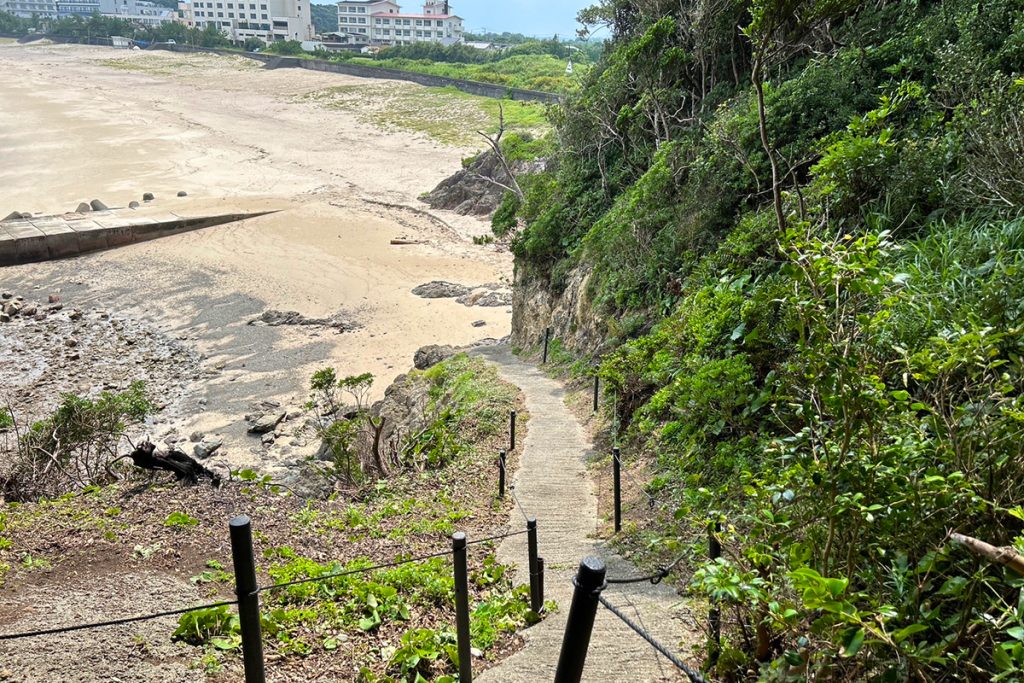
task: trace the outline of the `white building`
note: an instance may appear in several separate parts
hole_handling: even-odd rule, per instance
[[[0,10],[4,11],[19,17],[26,18],[54,19],[58,16],[56,0],[0,0]]]
[[[338,5],[339,33],[347,37],[348,44],[379,45],[401,45],[422,42],[432,42],[450,45],[463,42],[463,18],[451,13],[450,3],[442,0],[425,0],[420,14],[402,13],[399,4],[393,0],[341,0]]]
[[[310,0],[192,0],[192,2],[179,2],[179,9],[183,23],[190,27],[203,29],[210,25],[216,26],[232,41],[240,43],[249,38],[257,38],[267,43],[286,40],[309,41],[315,37]]]
[[[146,0],[98,0],[99,13],[106,16],[125,20],[148,26],[157,26],[161,24],[177,20],[177,15],[175,11],[155,4]]]

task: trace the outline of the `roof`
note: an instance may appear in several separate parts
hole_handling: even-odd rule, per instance
[[[418,14],[396,13],[372,13],[371,17],[394,18],[427,19],[463,19],[457,15],[447,14]]]

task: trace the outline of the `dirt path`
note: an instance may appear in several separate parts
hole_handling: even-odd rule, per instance
[[[503,379],[519,386],[525,394],[531,427],[522,447],[520,465],[513,484],[520,502],[529,514],[537,518],[540,552],[546,563],[545,597],[557,601],[560,610],[526,633],[527,647],[479,677],[480,681],[526,682],[553,680],[573,588],[572,579],[582,557],[595,554],[606,561],[609,577],[630,577],[640,573],[632,564],[616,555],[604,541],[595,538],[598,518],[597,499],[586,471],[586,461],[594,448],[583,428],[564,403],[565,393],[561,385],[536,368],[515,358],[507,345],[482,348],[476,353],[496,364]],[[584,681],[682,681],[675,668],[606,609],[599,608],[584,674]],[[676,650],[683,643],[683,657],[692,660],[685,644],[698,643],[699,636],[684,624],[681,598],[668,586],[643,583],[611,586],[604,591],[605,597],[647,628],[659,641]],[[526,554],[525,535],[506,539],[498,549],[499,560],[521,565]],[[513,527],[523,525],[519,511],[514,511]],[[519,580],[528,580],[521,568]]]

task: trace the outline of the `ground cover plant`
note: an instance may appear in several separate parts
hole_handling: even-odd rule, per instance
[[[598,363],[614,435],[667,513],[649,512],[643,497],[619,543],[654,563],[690,553],[679,587],[721,607],[725,618],[722,648],[709,647],[706,665],[724,680],[1016,680],[1024,673],[1019,575],[950,539],[953,531],[998,546],[1024,551],[1022,515],[1022,221],[1020,129],[1024,107],[1024,4],[1012,1],[989,3],[683,2],[608,0],[582,14],[589,23],[609,25],[614,37],[582,88],[553,113],[558,152],[547,173],[521,181],[527,196],[509,199],[494,231],[511,239],[522,280],[557,297],[572,282],[585,281],[585,296],[604,335],[601,346],[581,342],[573,326],[596,321],[557,321],[556,335],[580,374]],[[707,528],[720,523],[723,559],[707,562]]]
[[[411,381],[430,403],[449,405],[449,420],[416,434],[415,444],[441,444],[429,466],[398,462],[386,478],[376,474],[350,479],[329,498],[300,498],[250,472],[237,472],[219,488],[180,485],[146,475],[31,502],[5,504],[0,517],[0,574],[6,601],[16,601],[53,585],[71,586],[94,576],[108,583],[111,576],[124,575],[137,579],[138,602],[149,605],[144,592],[161,577],[176,583],[184,605],[154,604],[154,611],[230,598],[234,589],[226,522],[236,513],[251,515],[260,584],[283,583],[446,550],[454,530],[466,531],[471,539],[503,532],[509,522],[508,505],[496,499],[497,473],[494,456],[507,439],[507,412],[521,404],[517,389],[504,383],[482,361],[459,356],[425,371],[412,373]],[[453,681],[454,606],[450,558],[442,557],[266,592],[262,597],[265,648],[271,672],[283,677],[313,673],[342,679],[373,681]],[[493,542],[470,547],[472,642],[480,653],[473,666],[478,671],[518,646],[517,631],[536,620],[523,589],[512,585],[508,568],[495,562]],[[182,660],[215,680],[237,680],[241,673],[238,626],[233,608],[216,608],[162,621],[161,643],[177,642],[173,648],[160,650],[161,656]],[[144,611],[129,598],[128,612]],[[444,429],[446,437],[435,439],[435,429]]]

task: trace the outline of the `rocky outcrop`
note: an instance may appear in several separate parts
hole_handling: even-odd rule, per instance
[[[338,330],[338,333],[352,331],[359,328],[358,323],[353,322],[343,311],[326,318],[308,318],[295,311],[289,311],[267,310],[259,318],[249,321],[248,325],[267,326],[273,327],[280,326],[315,326],[326,327]]]
[[[456,351],[453,347],[445,345],[431,345],[422,347],[416,351],[414,358],[414,367],[419,370],[427,369],[455,355]]]
[[[443,281],[434,281],[415,287],[412,291],[413,294],[423,298],[454,298],[463,296],[470,293],[471,288],[460,284]]]
[[[523,348],[534,348],[543,342],[546,327],[551,327],[552,337],[561,340],[565,347],[576,354],[590,354],[598,351],[607,335],[607,323],[598,315],[587,290],[591,273],[589,267],[578,266],[567,275],[564,289],[555,290],[547,280],[539,278],[517,265],[513,290],[512,345]]]
[[[422,198],[431,208],[450,210],[462,215],[489,216],[497,209],[506,190],[504,186],[510,186],[510,180],[496,155],[490,150],[476,156],[461,170],[443,181],[432,191]],[[512,172],[518,176],[543,171],[546,165],[544,159],[530,162],[512,162]]]

